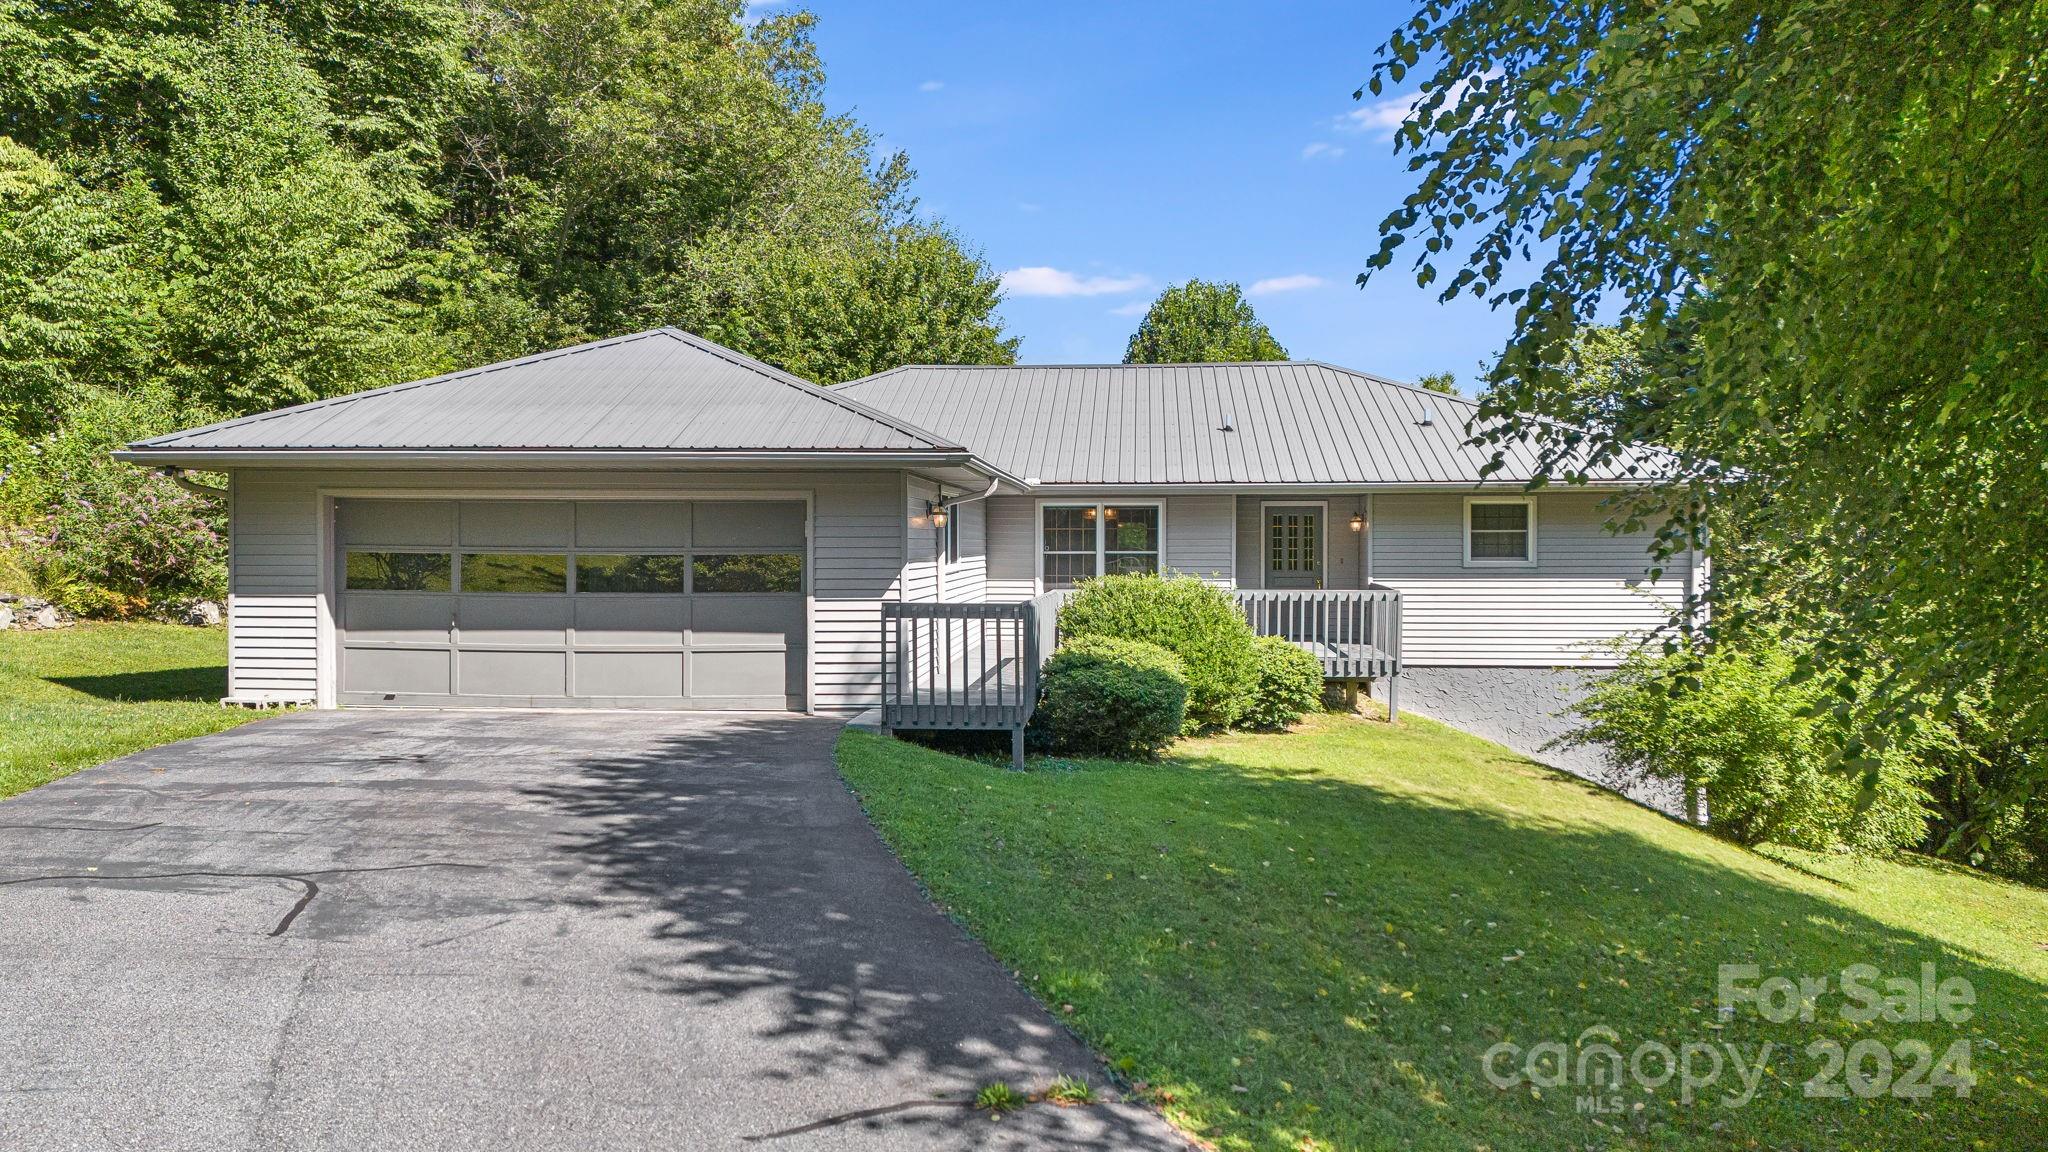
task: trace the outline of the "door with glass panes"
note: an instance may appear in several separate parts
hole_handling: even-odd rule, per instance
[[[1264,538],[1265,562],[1264,587],[1272,589],[1320,589],[1324,583],[1324,509],[1319,505],[1267,505],[1264,510],[1265,531]]]

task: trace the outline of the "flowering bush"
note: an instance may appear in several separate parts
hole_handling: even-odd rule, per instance
[[[25,555],[49,599],[77,615],[106,617],[171,616],[192,599],[224,599],[226,588],[225,549],[220,510],[165,479],[132,467],[118,466],[76,475],[73,498],[51,506],[39,525],[31,525]]]

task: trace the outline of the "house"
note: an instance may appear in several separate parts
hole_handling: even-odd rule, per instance
[[[1584,488],[1524,492],[1534,454],[1511,450],[1501,472],[1482,478],[1489,451],[1464,445],[1472,403],[1316,362],[1143,366],[906,367],[827,389],[670,327],[145,439],[117,454],[140,465],[227,473],[231,532],[229,701],[364,705],[798,710],[850,715],[878,704],[885,676],[886,604],[1024,604],[1100,572],[1185,572],[1278,604],[1319,604],[1310,590],[1376,590],[1388,606],[1366,647],[1383,657],[1394,642],[1408,705],[1528,746],[1580,669],[1614,659],[1603,643],[1658,626],[1701,576],[1695,564],[1671,563],[1652,581],[1646,537],[1608,534],[1600,502],[1632,479],[1621,469]]]

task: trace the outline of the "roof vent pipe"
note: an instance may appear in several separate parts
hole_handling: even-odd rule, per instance
[[[1428,405],[1424,405],[1417,425],[1425,427],[1433,426],[1435,422],[1435,415],[1433,406]]]

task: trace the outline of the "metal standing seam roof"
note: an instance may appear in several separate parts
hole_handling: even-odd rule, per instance
[[[163,452],[207,452],[490,451],[857,452],[966,455],[966,448],[864,404],[677,329],[661,328],[413,382],[355,393],[135,442],[128,451],[140,459]]]
[[[1149,485],[1462,485],[1525,482],[1536,472],[1537,452],[1529,443],[1508,444],[1503,469],[1482,477],[1494,449],[1465,444],[1477,402],[1313,361],[1204,364],[1039,366],[909,366],[849,382],[834,389],[923,427],[943,429],[988,463],[1034,484]],[[1661,470],[1657,451],[1646,450],[1590,479],[1624,484],[1646,479]]]

